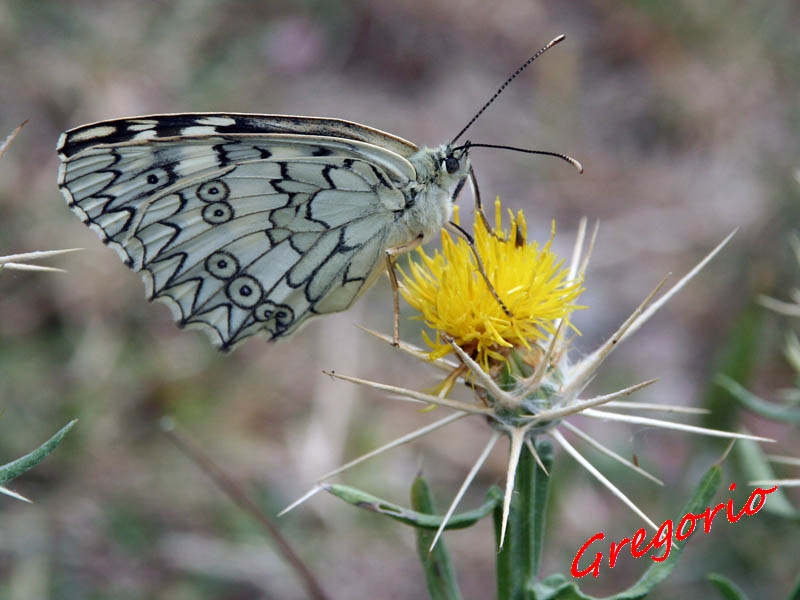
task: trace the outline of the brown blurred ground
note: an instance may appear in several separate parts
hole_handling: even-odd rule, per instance
[[[177,330],[164,307],[146,304],[139,280],[68,211],[56,188],[55,142],[60,131],[89,121],[154,112],[209,111],[269,112],[342,117],[390,131],[424,146],[449,140],[518,64],[557,33],[568,38],[525,73],[470,131],[470,139],[569,152],[585,164],[583,177],[559,161],[485,150],[472,153],[484,195],[526,212],[535,237],[546,238],[553,218],[558,222],[557,249],[567,255],[580,216],[601,220],[600,235],[583,300],[593,308],[577,316],[579,350],[590,351],[668,271],[680,274],[735,227],[741,228],[728,249],[686,290],[617,353],[592,387],[598,394],[654,376],[661,380],[639,399],[701,406],[716,356],[749,315],[756,292],[784,295],[800,276],[788,253],[787,234],[800,226],[798,183],[799,6],[790,0],[693,2],[406,0],[390,2],[28,2],[0,2],[0,137],[28,118],[30,122],[0,164],[0,254],[76,246],[87,250],[58,260],[68,275],[0,274],[0,462],[17,458],[75,416],[82,420],[53,457],[11,487],[36,500],[32,507],[0,496],[0,599],[142,598],[169,600],[305,597],[300,587],[256,527],[158,432],[157,420],[169,413],[274,513],[299,495],[327,470],[433,418],[321,375],[322,368],[425,389],[434,382],[433,373],[358,331],[355,322],[387,331],[391,314],[388,284],[382,282],[352,311],[311,324],[292,340],[273,347],[254,340],[227,357],[214,352],[202,334]],[[335,598],[420,598],[425,592],[411,531],[320,495],[280,522]],[[703,576],[713,570],[733,578],[755,598],[783,597],[797,568],[797,528],[762,514],[693,541],[671,580],[653,598],[707,598],[713,593]],[[724,442],[592,422],[590,429],[627,457],[633,453],[668,484],[658,491],[586,452],[659,522],[676,512],[701,473],[724,450]],[[445,505],[487,438],[484,424],[462,423],[356,469],[342,480],[403,504],[420,461]],[[618,539],[640,527],[634,516],[562,456],[557,461],[544,573],[566,572],[578,547],[599,529]],[[494,596],[492,535],[487,522],[447,536],[466,599]],[[791,323],[766,314],[749,364],[755,389],[768,398],[791,381],[780,356],[781,332]],[[779,438],[778,452],[800,456],[797,431],[742,414],[732,407],[716,421]],[[629,558],[595,581],[581,580],[588,593],[610,593],[632,583],[646,564]],[[476,506],[489,484],[502,481],[504,449],[497,451],[463,505]],[[419,341],[418,324],[405,321],[404,338]],[[723,490],[738,474],[729,465]]]

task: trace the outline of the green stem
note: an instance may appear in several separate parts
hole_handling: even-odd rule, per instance
[[[514,493],[509,511],[507,531],[504,547],[499,551],[496,561],[498,598],[505,600],[535,600],[532,589],[539,566],[544,536],[544,523],[549,487],[549,478],[541,469],[530,452],[526,450],[521,455],[517,468]],[[550,471],[553,463],[553,450],[550,442],[541,442],[536,445],[537,451],[547,470]],[[502,506],[497,506],[494,512],[494,519],[496,538],[498,545],[502,521]]]
[[[531,508],[533,525],[532,539],[532,576],[536,577],[538,573],[544,540],[546,511],[549,494],[549,487],[550,479],[549,474],[552,470],[554,459],[553,447],[551,443],[544,440],[534,445],[541,461],[548,473],[544,472],[537,463],[535,470],[533,504]]]

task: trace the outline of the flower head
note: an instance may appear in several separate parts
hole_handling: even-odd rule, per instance
[[[500,541],[503,545],[517,466],[526,447],[546,473],[533,442],[540,435],[550,436],[561,448],[656,531],[659,527],[631,500],[593,466],[565,437],[566,433],[581,440],[639,474],[661,484],[653,475],[600,443],[568,420],[575,415],[734,439],[771,440],[747,434],[710,429],[667,420],[617,412],[612,409],[696,413],[699,409],[623,401],[625,397],[656,381],[651,379],[613,392],[586,398],[582,394],[607,357],[703,268],[734,234],[730,235],[673,286],[656,298],[666,280],[662,280],[610,337],[596,349],[573,362],[569,355],[570,344],[563,332],[572,310],[579,308],[574,303],[580,292],[589,252],[584,258],[585,220],[581,224],[569,269],[562,269],[562,263],[550,250],[551,241],[542,246],[526,243],[525,217],[511,215],[509,232],[490,232],[480,218],[474,229],[477,257],[464,239],[456,242],[443,232],[443,251],[432,256],[420,252],[424,264],[411,266],[411,275],[404,274],[404,297],[419,310],[427,325],[436,331],[435,342],[428,337],[429,353],[403,342],[398,349],[429,361],[448,374],[435,395],[331,372],[331,376],[387,392],[399,399],[454,410],[452,414],[395,440],[323,476],[324,480],[377,454],[414,440],[464,417],[478,416],[491,426],[490,437],[443,518],[432,545],[436,542],[461,498],[500,437],[507,436],[510,441]],[[447,397],[457,380],[469,381],[473,398],[465,400]],[[292,508],[323,488],[318,486],[285,510]],[[481,264],[498,298],[480,273]],[[500,229],[500,205],[496,204],[497,224]],[[453,351],[458,363],[444,356]],[[390,343],[392,337],[375,334]]]
[[[511,348],[520,346],[530,351],[531,343],[553,335],[558,320],[568,320],[570,312],[581,307],[573,304],[583,290],[580,280],[571,280],[563,263],[550,249],[552,238],[542,246],[535,242],[527,243],[527,225],[521,210],[516,216],[509,210],[509,231],[502,231],[500,199],[496,203],[496,231],[490,232],[482,219],[477,219],[474,230],[474,250],[463,237],[455,241],[447,231],[442,231],[442,251],[429,255],[421,248],[417,250],[422,262],[410,262],[410,274],[403,273],[402,293],[407,302],[419,311],[427,326],[436,332],[435,340],[423,332],[430,349],[430,359],[437,359],[453,351],[451,345],[443,341],[442,334],[452,338],[485,368],[493,361],[505,361]],[[479,254],[489,280],[503,304],[499,302],[480,274],[474,251]]]

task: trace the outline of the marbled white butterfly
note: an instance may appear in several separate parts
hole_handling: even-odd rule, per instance
[[[337,119],[272,115],[205,113],[156,115],[99,122],[72,129],[61,135],[57,149],[62,162],[57,182],[73,212],[119,254],[127,266],[142,274],[149,298],[166,301],[180,325],[203,328],[218,347],[227,350],[253,334],[261,333],[271,340],[292,334],[310,317],[346,309],[374,282],[392,255],[431,240],[450,220],[453,202],[471,173],[468,150],[480,144],[453,144],[514,77],[562,36],[549,44],[518,69],[450,144],[422,149],[398,137],[360,124]]]

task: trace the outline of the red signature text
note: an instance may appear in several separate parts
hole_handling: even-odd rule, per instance
[[[737,514],[733,514],[733,500],[729,499],[727,503],[720,503],[714,508],[709,507],[699,514],[687,513],[674,529],[675,540],[683,541],[691,535],[700,520],[703,524],[703,529],[706,534],[710,532],[712,523],[717,513],[724,510],[729,522],[735,523],[745,514],[753,516],[765,505],[766,496],[776,490],[777,486],[765,490],[759,487],[752,492],[744,506]],[[672,550],[673,520],[666,520],[659,528],[652,540],[645,545],[647,535],[644,528],[637,529],[632,539],[625,537],[617,543],[612,542],[609,547],[608,563],[610,568],[614,567],[620,553],[626,545],[630,545],[630,553],[635,558],[640,558],[653,549],[665,548],[660,556],[650,556],[653,561],[660,562],[666,560]],[[594,542],[605,539],[605,533],[599,532],[584,542],[572,562],[570,571],[573,577],[579,578],[591,574],[597,578],[603,557],[602,552],[597,552],[594,560],[588,567],[580,569],[579,564],[584,554]],[[737,486],[733,482],[729,487],[732,492]],[[685,531],[687,524],[689,529]]]

